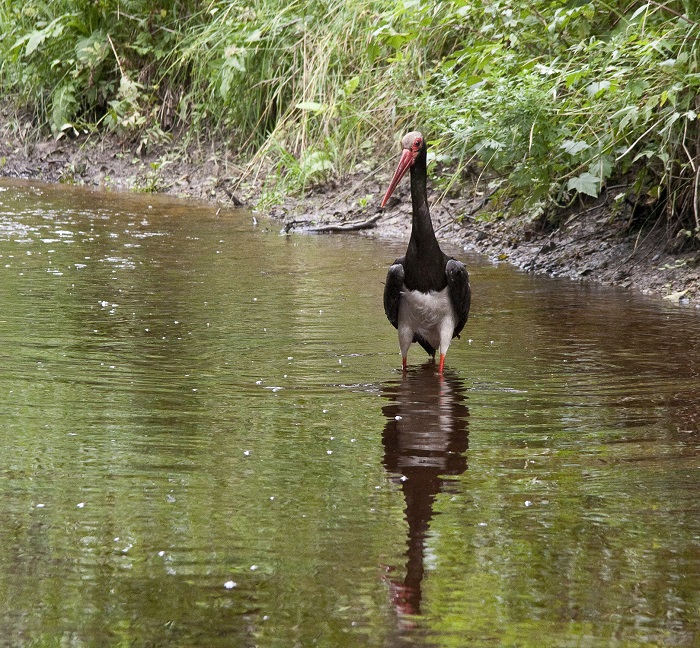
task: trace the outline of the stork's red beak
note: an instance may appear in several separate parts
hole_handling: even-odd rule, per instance
[[[384,208],[389,199],[400,181],[415,161],[417,153],[408,148],[403,150],[398,166],[385,195],[381,203],[380,208]]]

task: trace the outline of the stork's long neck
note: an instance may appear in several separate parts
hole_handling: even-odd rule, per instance
[[[434,242],[437,243],[429,211],[427,196],[427,174],[426,155],[424,150],[416,160],[410,171],[410,175],[412,206],[412,233],[411,238],[417,237],[419,244]]]
[[[441,290],[447,284],[444,269],[445,257],[440,248],[433,227],[428,207],[427,192],[427,175],[426,154],[423,150],[410,169],[412,208],[412,230],[406,256],[406,282],[407,287],[425,292],[432,290]]]

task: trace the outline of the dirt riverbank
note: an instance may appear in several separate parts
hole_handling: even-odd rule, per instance
[[[613,212],[605,198],[570,213],[563,226],[554,230],[516,218],[488,219],[489,197],[465,188],[463,193],[442,198],[433,191],[431,213],[439,239],[487,255],[494,260],[510,263],[524,270],[622,286],[683,305],[700,307],[700,251],[682,251],[667,240],[662,225],[634,228],[624,209]],[[241,183],[244,170],[224,147],[198,150],[190,154],[173,156],[167,149],[145,151],[107,138],[47,140],[31,143],[6,134],[0,138],[0,176],[77,184],[114,190],[161,192],[229,206],[240,205],[254,206],[262,177]],[[283,230],[328,232],[358,231],[370,236],[407,238],[410,228],[410,204],[408,182],[402,183],[384,212],[377,209],[393,167],[380,172],[365,171],[310,192],[303,200],[291,197],[282,204],[260,212],[262,216],[271,216]]]

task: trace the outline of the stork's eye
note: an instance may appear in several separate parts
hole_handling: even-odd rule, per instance
[[[416,140],[414,142],[414,149],[420,149],[422,142],[421,138],[416,138]]]

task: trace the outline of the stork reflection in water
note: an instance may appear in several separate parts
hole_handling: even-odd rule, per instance
[[[400,615],[420,615],[424,569],[425,544],[437,495],[450,489],[450,480],[445,478],[461,474],[467,469],[468,427],[469,412],[463,383],[456,374],[446,370],[441,376],[428,363],[415,371],[404,373],[402,380],[386,385],[382,395],[391,402],[382,408],[386,421],[383,433],[384,467],[400,485],[405,499],[405,516],[408,526],[406,574],[403,580],[390,576],[393,604]]]

